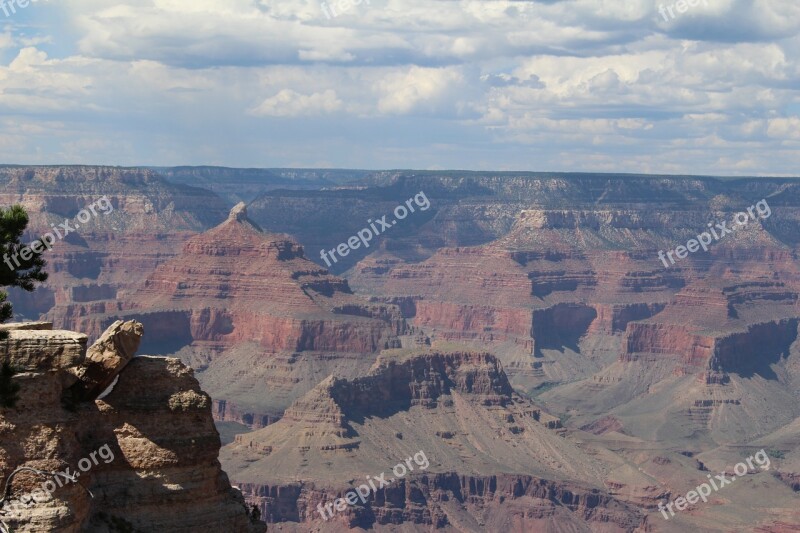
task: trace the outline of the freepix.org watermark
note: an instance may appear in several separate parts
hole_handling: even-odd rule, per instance
[[[6,499],[0,511],[1,517],[13,520],[22,516],[19,511],[26,510],[35,504],[49,501],[55,491],[69,483],[76,483],[81,473],[87,472],[94,466],[99,465],[98,456],[103,460],[104,464],[108,464],[115,460],[115,456],[109,445],[105,444],[97,450],[90,453],[89,457],[78,460],[78,470],[72,471],[68,468],[63,472],[44,472],[33,469],[25,468],[20,470],[28,470],[51,478],[41,483],[40,487],[15,499],[13,503]]]
[[[114,210],[112,203],[107,196],[103,197],[89,205],[78,213],[75,218],[76,222],[67,219],[59,225],[51,224],[53,232],[49,232],[38,238],[11,255],[7,253],[3,256],[3,260],[12,271],[20,267],[20,257],[25,261],[29,260],[33,257],[34,253],[41,253],[44,249],[51,250],[54,243],[58,240],[62,239],[72,232],[76,232],[80,228],[80,224],[85,224],[98,215],[97,210],[99,209],[105,216]],[[12,265],[12,259],[15,265]]]
[[[702,2],[704,6],[708,7],[708,0],[678,0],[678,1],[665,7],[662,3],[658,10],[666,22],[670,20],[667,16],[668,11],[670,16],[674,20],[677,16],[674,11],[682,14],[688,11],[689,7],[695,7]]]
[[[337,16],[341,13],[348,11],[351,7],[361,5],[362,1],[368,5],[370,4],[370,0],[339,0],[330,2],[330,6],[327,2],[321,2],[321,8],[329,20]],[[337,7],[339,11],[337,13]]]
[[[32,3],[36,3],[40,0],[0,0],[0,10],[2,10],[6,17],[10,17],[11,15],[16,14],[16,9],[18,6],[21,10],[27,7]]]
[[[769,470],[770,462],[768,455],[763,449],[749,457],[743,462],[736,464],[733,470],[735,474],[728,479],[727,473],[723,472],[718,475],[707,474],[708,482],[700,485],[693,490],[688,492],[685,497],[680,497],[664,506],[663,501],[659,503],[658,508],[663,515],[665,520],[669,520],[671,516],[676,516],[672,508],[674,506],[679,511],[685,510],[688,505],[695,505],[701,498],[704,503],[708,501],[708,496],[712,494],[712,486],[715,492],[745,475],[750,470],[756,471],[752,461],[754,460],[761,470]],[[669,509],[670,516],[666,513]]]
[[[334,515],[334,509],[339,512],[344,511],[348,505],[355,505],[360,498],[362,504],[365,504],[369,495],[391,484],[395,480],[391,478],[386,479],[386,472],[374,477],[370,476],[365,477],[368,484],[361,484],[352,491],[347,492],[344,498],[337,499],[334,503],[318,504],[317,511],[322,517],[326,521]],[[429,461],[424,451],[420,450],[413,457],[409,457],[403,462],[398,463],[392,470],[397,479],[401,479],[408,473],[414,470],[414,463],[423,471],[427,469],[430,465]],[[379,485],[376,487],[375,482]]]
[[[398,205],[394,210],[394,215],[396,219],[386,222],[387,214],[373,222],[371,218],[367,220],[369,227],[359,230],[356,235],[349,238],[346,243],[342,243],[330,250],[321,250],[320,256],[326,263],[329,268],[332,265],[331,260],[335,263],[339,263],[336,254],[342,257],[348,256],[351,250],[355,250],[363,246],[368,248],[373,237],[379,235],[397,224],[397,220],[403,220],[411,213],[415,212],[414,203],[422,211],[429,209],[431,205],[429,200],[423,191],[419,193],[412,198],[407,200],[404,205]],[[376,227],[377,223],[381,228]],[[327,257],[330,253],[330,259]]]
[[[748,224],[751,218],[754,222],[756,220],[755,211],[762,220],[771,217],[771,209],[766,200],[762,200],[754,205],[749,207],[746,212],[740,212],[736,214],[730,228],[726,221],[719,223],[709,223],[710,233],[707,231],[697,235],[697,239],[690,239],[685,246],[678,246],[673,250],[666,251],[666,256],[664,250],[658,251],[658,256],[667,269],[676,262],[673,253],[679,259],[687,258],[688,253],[693,253],[697,251],[701,248],[706,252],[712,241],[712,234],[714,241],[718,241],[727,235],[733,233]],[[669,257],[670,263],[666,262]]]

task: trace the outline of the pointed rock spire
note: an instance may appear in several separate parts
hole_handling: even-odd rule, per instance
[[[247,207],[245,202],[240,202],[235,206],[234,206],[230,212],[227,222],[234,222],[247,224],[258,230],[260,232],[264,231],[254,222],[248,217],[247,212]]]

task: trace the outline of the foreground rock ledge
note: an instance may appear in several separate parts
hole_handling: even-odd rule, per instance
[[[86,334],[54,330],[47,322],[6,325],[10,338],[0,342],[0,363],[9,362],[16,372],[12,379],[19,386],[14,407],[0,409],[0,468],[4,480],[15,468],[26,466],[47,471],[77,471],[78,463],[106,445],[113,453],[113,460],[98,459],[98,464],[81,473],[78,482],[56,489],[51,499],[21,510],[19,519],[3,519],[16,532],[105,532],[114,530],[171,532],[220,531],[239,533],[264,532],[264,524],[251,522],[240,493],[232,488],[218,461],[220,440],[212,419],[210,398],[201,389],[191,370],[175,358],[134,356],[142,336],[142,324],[132,321],[114,323],[88,351]],[[24,472],[14,478],[11,501],[38,488],[44,480]],[[116,379],[113,389],[101,400],[94,399]],[[95,494],[92,499],[84,488]]]

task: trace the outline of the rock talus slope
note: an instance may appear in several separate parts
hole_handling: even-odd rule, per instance
[[[597,531],[644,531],[646,517],[634,504],[619,497],[622,492],[639,494],[638,505],[655,497],[646,478],[629,469],[621,459],[601,450],[582,449],[561,434],[560,422],[514,392],[497,360],[489,354],[432,349],[423,351],[390,351],[381,355],[368,375],[351,380],[330,377],[291,405],[279,422],[258,431],[237,436],[236,442],[223,448],[222,460],[250,502],[259,504],[269,521],[281,522],[284,527],[322,527],[331,531],[357,527],[387,530],[402,523],[410,531],[427,531],[431,526],[448,531],[562,531],[564,527]],[[352,506],[325,522],[316,506],[339,499],[349,487],[364,483],[367,476],[377,476],[387,472],[390,485],[371,492],[365,503]],[[404,477],[391,470],[397,463],[420,456],[420,451],[430,464]],[[606,489],[606,482],[613,479],[626,488],[615,495]]]

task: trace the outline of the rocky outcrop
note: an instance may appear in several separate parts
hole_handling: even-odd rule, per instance
[[[78,380],[75,387],[81,399],[94,400],[114,382],[120,372],[134,357],[139,347],[144,331],[142,324],[134,321],[125,322],[117,321],[108,328],[103,334],[87,351],[86,357],[82,364],[78,366],[75,373]]]
[[[221,420],[252,421],[248,425],[259,427],[279,417],[292,400],[305,393],[318,382],[297,365],[298,354],[317,353],[310,365],[325,368],[319,372],[335,368],[337,359],[355,358],[362,369],[368,368],[379,350],[400,346],[398,336],[406,332],[406,324],[398,308],[392,305],[374,303],[353,294],[346,281],[331,274],[305,258],[303,248],[289,237],[266,233],[248,218],[246,206],[242,202],[232,209],[225,222],[213,229],[189,239],[178,256],[157,267],[135,293],[121,295],[115,307],[99,307],[93,312],[75,312],[74,322],[82,328],[94,331],[107,326],[117,317],[141,322],[148,333],[141,348],[149,353],[174,354],[197,369],[203,385],[217,400],[231,403],[219,404],[213,412]],[[275,367],[287,367],[287,382]],[[245,374],[251,383],[241,379]]]
[[[224,422],[236,422],[247,426],[253,429],[257,429],[265,427],[279,420],[280,416],[250,412],[243,409],[231,401],[216,398],[213,402],[213,407],[212,411],[214,420]]]
[[[113,314],[130,316],[143,322],[148,332],[145,348],[166,353],[197,343],[206,352],[218,353],[244,342],[258,342],[265,352],[300,351],[319,351],[369,353],[384,348],[404,327],[399,312],[386,306],[380,309],[352,295],[346,281],[332,276],[303,257],[303,248],[288,238],[264,233],[248,219],[245,204],[239,204],[231,212],[226,222],[212,230],[188,240],[179,257],[157,268],[135,295],[128,296]],[[93,327],[108,319],[88,315],[77,322]]]
[[[97,425],[88,428],[81,437],[82,441],[98,444],[107,439],[113,439],[123,461],[110,462],[102,477],[88,487],[99,495],[93,500],[94,524],[102,521],[100,514],[124,520],[138,530],[149,531],[191,532],[207,528],[214,531],[249,532],[252,527],[239,493],[232,488],[217,459],[221,441],[211,416],[211,398],[200,389],[191,369],[176,359],[141,356],[135,358],[126,366],[112,392],[97,403],[94,419]]]
[[[211,399],[201,390],[191,371],[176,359],[133,357],[142,333],[141,324],[117,322],[86,352],[86,335],[50,329],[50,324],[5,325],[10,337],[0,345],[0,362],[9,362],[16,372],[10,381],[18,386],[16,393],[4,385],[4,397],[16,396],[11,405],[0,409],[0,469],[4,477],[21,466],[44,472],[72,472],[76,482],[52,481],[51,493],[35,492],[48,477],[25,472],[14,477],[6,511],[0,518],[18,532],[106,532],[110,530],[191,532],[206,526],[219,531],[249,533],[265,529],[251,522],[240,494],[232,489],[216,458],[221,444],[211,416]],[[91,399],[117,377],[116,386],[101,400]],[[34,492],[34,504],[26,506],[19,502],[24,494]],[[67,393],[78,383],[85,396],[77,397]]]
[[[457,393],[469,395],[483,406],[503,406],[512,401],[513,391],[502,368],[496,358],[486,353],[454,352],[443,353],[434,351],[428,355],[398,359],[391,356],[383,356],[378,359],[369,375],[350,380],[331,377],[322,382],[315,390],[295,402],[284,414],[284,419],[288,422],[308,421],[310,416],[318,422],[328,422],[338,427],[344,427],[345,412],[391,412],[416,406],[434,409],[443,397],[449,397]]]
[[[348,380],[330,377],[292,404],[281,420],[261,430],[236,436],[235,442],[223,448],[222,459],[249,502],[258,506],[269,522],[299,522],[309,528],[322,524],[317,506],[339,498],[365,474],[390,473],[392,465],[422,449],[431,466],[371,493],[366,501],[337,514],[331,521],[339,527],[374,527],[395,525],[437,527],[458,526],[470,530],[550,531],[549,520],[578,527],[600,523],[610,531],[632,531],[646,522],[634,504],[613,496],[603,488],[604,471],[618,458],[594,456],[591,460],[562,434],[561,423],[531,402],[515,394],[498,360],[488,353],[429,349],[383,353],[366,376]],[[647,479],[634,474],[623,483],[612,484],[621,492],[646,493]]]
[[[42,327],[47,329],[31,329],[32,326],[23,324],[19,330],[15,324],[6,325],[3,329],[8,333],[6,340],[0,340],[0,351],[4,356],[4,360],[18,371],[56,371],[75,367],[83,362],[86,352],[87,336],[83,334],[60,330],[53,330],[51,323],[44,323]]]
[[[726,373],[748,375],[787,356],[791,346],[797,338],[800,321],[800,295],[782,283],[766,282],[738,282],[712,287],[697,283],[682,290],[662,313],[653,318],[630,323],[625,334],[625,350],[619,360],[632,361],[644,353],[678,356],[685,368],[695,367],[717,376],[716,380],[721,383]],[[753,353],[759,353],[761,357],[753,358]]]

